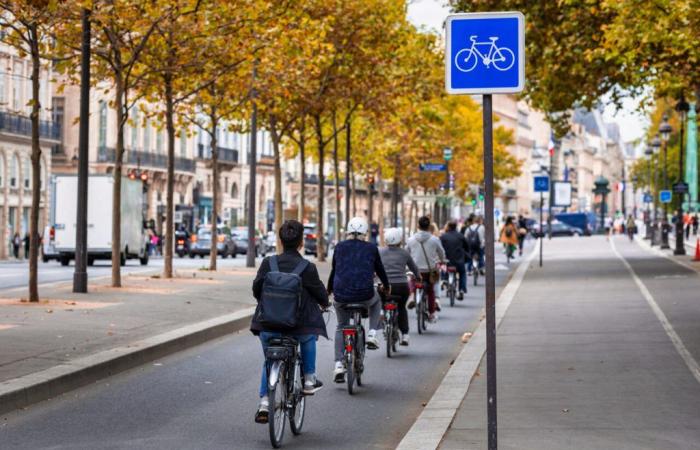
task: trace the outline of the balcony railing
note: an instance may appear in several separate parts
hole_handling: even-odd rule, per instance
[[[217,146],[218,154],[218,161],[224,163],[229,163],[238,164],[239,160],[239,154],[238,150],[221,147]],[[198,152],[197,156],[201,159],[211,159],[211,147],[203,144],[198,144]]]
[[[136,150],[126,149],[123,161],[125,164],[134,165],[146,168],[150,167],[155,168],[166,169],[168,160],[167,155],[157,153],[153,153]],[[174,165],[176,171],[194,172],[196,167],[195,161],[187,158],[175,157]],[[116,149],[108,147],[99,147],[97,162],[108,163],[115,163]]]
[[[32,129],[31,119],[27,117],[16,114],[3,111],[4,112],[0,112],[0,131],[31,137]],[[39,132],[40,138],[56,140],[60,140],[61,136],[61,130],[59,125],[53,121],[39,120]]]

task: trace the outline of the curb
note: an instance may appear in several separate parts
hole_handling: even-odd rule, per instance
[[[103,351],[34,373],[0,383],[0,414],[4,414],[59,395],[121,372],[137,367],[146,363],[243,329],[248,325],[255,308],[250,307],[222,316],[193,324],[120,347]]]
[[[472,379],[480,364],[485,352],[486,344],[486,322],[482,320],[469,341],[462,349],[424,409],[399,444],[396,450],[420,450],[437,449],[442,441],[466,395]],[[497,329],[519,288],[531,262],[538,253],[537,247],[522,261],[511,278],[501,292],[496,301],[496,327]],[[540,240],[537,245],[542,245]]]

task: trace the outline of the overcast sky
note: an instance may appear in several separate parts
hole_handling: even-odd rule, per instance
[[[442,33],[442,25],[446,16],[449,11],[445,0],[411,0],[408,9],[408,19],[418,26],[425,26],[438,32]],[[645,115],[641,115],[635,111],[638,103],[632,99],[628,99],[625,103],[621,111],[616,113],[614,107],[607,107],[604,116],[607,121],[616,121],[620,126],[624,141],[629,141],[641,137],[644,133],[645,128],[648,122]]]

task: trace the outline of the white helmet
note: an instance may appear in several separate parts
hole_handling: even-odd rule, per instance
[[[384,240],[387,245],[399,245],[402,240],[402,231],[398,228],[387,228],[384,232]]]
[[[369,227],[367,222],[364,218],[360,217],[354,217],[348,222],[347,227],[347,234],[359,234],[363,235],[367,233]]]

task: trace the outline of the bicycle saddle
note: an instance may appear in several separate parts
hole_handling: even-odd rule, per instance
[[[368,305],[359,303],[360,304],[355,304],[349,303],[351,304],[342,304],[341,308],[348,311],[359,311],[363,312],[367,311],[368,307]]]
[[[268,344],[270,346],[294,346],[298,345],[298,341],[296,338],[289,336],[284,336],[280,337],[274,337],[269,339]]]

